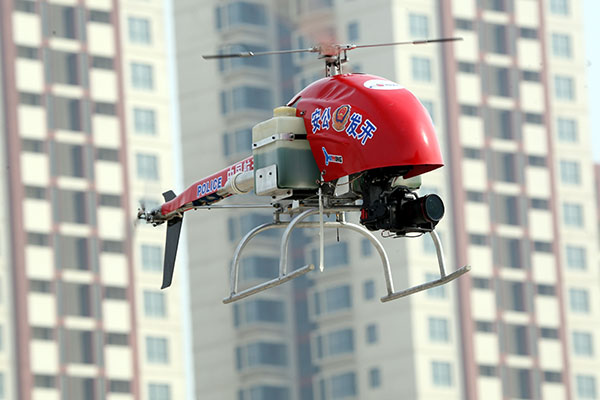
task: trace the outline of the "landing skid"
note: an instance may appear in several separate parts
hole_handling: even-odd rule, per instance
[[[247,233],[240,241],[235,251],[231,265],[230,286],[230,295],[222,301],[227,304],[282,284],[315,269],[314,265],[310,264],[301,267],[288,273],[288,246],[292,231],[297,228],[320,228],[320,245],[319,268],[322,272],[324,267],[323,262],[324,247],[323,242],[325,228],[345,229],[355,231],[368,239],[375,248],[381,258],[386,285],[387,295],[380,298],[383,303],[406,296],[447,283],[457,278],[470,270],[471,266],[465,266],[447,275],[443,252],[440,240],[436,232],[431,230],[430,234],[436,249],[440,274],[441,278],[399,291],[395,292],[389,259],[383,246],[376,236],[363,226],[345,221],[345,212],[360,212],[358,207],[332,207],[324,208],[320,201],[320,208],[310,208],[293,215],[290,221],[280,221],[276,212],[276,221],[258,226]],[[280,260],[278,277],[263,283],[238,292],[239,270],[241,253],[249,242],[260,233],[272,229],[285,229],[282,236],[280,247]],[[336,221],[323,221],[323,214],[336,214]],[[308,222],[304,219],[319,213],[319,221]]]

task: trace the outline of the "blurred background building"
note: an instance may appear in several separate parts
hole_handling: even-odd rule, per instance
[[[425,175],[421,193],[436,192],[444,198],[448,212],[439,228],[450,265],[472,264],[473,270],[455,283],[383,305],[377,300],[385,291],[379,262],[368,245],[358,237],[346,234],[327,236],[325,273],[314,272],[280,287],[224,307],[220,302],[227,294],[230,256],[238,239],[252,227],[270,218],[268,214],[204,211],[188,224],[191,304],[197,398],[278,399],[402,398],[421,399],[590,399],[599,397],[600,361],[597,348],[600,320],[597,206],[587,113],[581,0],[358,1],[298,0],[209,1],[177,0],[174,7],[185,183],[192,182],[250,154],[251,126],[270,117],[274,106],[285,104],[293,94],[323,75],[323,63],[306,54],[205,62],[200,54],[312,47],[320,41],[365,44],[459,35],[465,40],[454,44],[353,50],[347,70],[391,78],[414,92],[428,109],[437,128],[447,167]],[[426,239],[385,241],[399,285],[413,285],[434,277],[437,269],[433,245]],[[276,276],[278,240],[274,235],[256,238],[244,263],[243,284],[248,285]],[[316,245],[310,231],[298,237],[293,268],[313,261]]]
[[[164,230],[130,224],[140,203],[151,209],[161,203],[160,193],[175,186],[169,78],[164,0],[9,0],[0,2],[0,127],[0,186],[0,399],[182,399],[186,389],[184,360],[180,285],[190,285],[195,388],[197,399],[290,400],[358,398],[463,399],[592,399],[600,397],[598,232],[600,169],[593,167],[587,113],[581,0],[244,0],[173,0],[184,180],[187,185],[250,154],[251,126],[272,116],[272,108],[286,103],[296,92],[323,75],[323,63],[308,54],[204,61],[200,54],[312,47],[321,41],[366,44],[460,35],[464,41],[447,45],[391,47],[350,51],[346,70],[384,76],[412,90],[429,111],[437,129],[447,167],[425,175],[420,193],[438,193],[446,202],[447,214],[438,227],[451,268],[470,263],[474,269],[454,283],[386,304],[377,301],[386,292],[379,260],[369,244],[353,234],[329,232],[326,238],[326,268],[231,305],[220,304],[228,292],[230,258],[237,241],[251,228],[272,218],[268,212],[199,211],[188,219],[190,283],[176,275],[173,287],[159,292]],[[428,238],[385,240],[397,287],[407,287],[437,276],[435,249]],[[279,240],[266,232],[251,243],[243,263],[242,286],[254,285],[277,275]],[[316,261],[316,232],[296,233],[291,269]],[[242,196],[230,200],[246,204],[254,199]]]
[[[167,292],[158,291],[162,266],[163,233],[144,226],[133,232],[132,223],[140,200],[150,207],[160,203],[162,188],[173,186],[172,149],[170,130],[169,97],[163,1],[124,0],[48,1],[11,0],[0,3],[2,95],[0,100],[2,183],[0,253],[0,399],[33,399],[181,399],[185,394],[180,297],[177,285]]]

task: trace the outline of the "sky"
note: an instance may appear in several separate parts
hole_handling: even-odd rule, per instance
[[[600,23],[600,0],[584,0],[584,18],[585,40],[587,68],[587,86],[589,103],[588,105],[594,160],[600,164],[600,111],[600,72]]]

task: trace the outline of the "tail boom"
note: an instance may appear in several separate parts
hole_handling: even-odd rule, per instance
[[[191,185],[183,192],[171,200],[164,203],[161,207],[151,211],[140,217],[149,223],[158,224],[180,217],[184,212],[200,206],[210,205],[230,196],[236,194],[246,193],[252,189],[254,184],[254,168],[253,157],[251,156],[202,179]]]

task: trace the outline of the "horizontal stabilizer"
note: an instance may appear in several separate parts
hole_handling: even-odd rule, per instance
[[[170,201],[176,198],[176,194],[171,190],[170,190],[163,193],[163,197],[165,201],[166,202]]]

